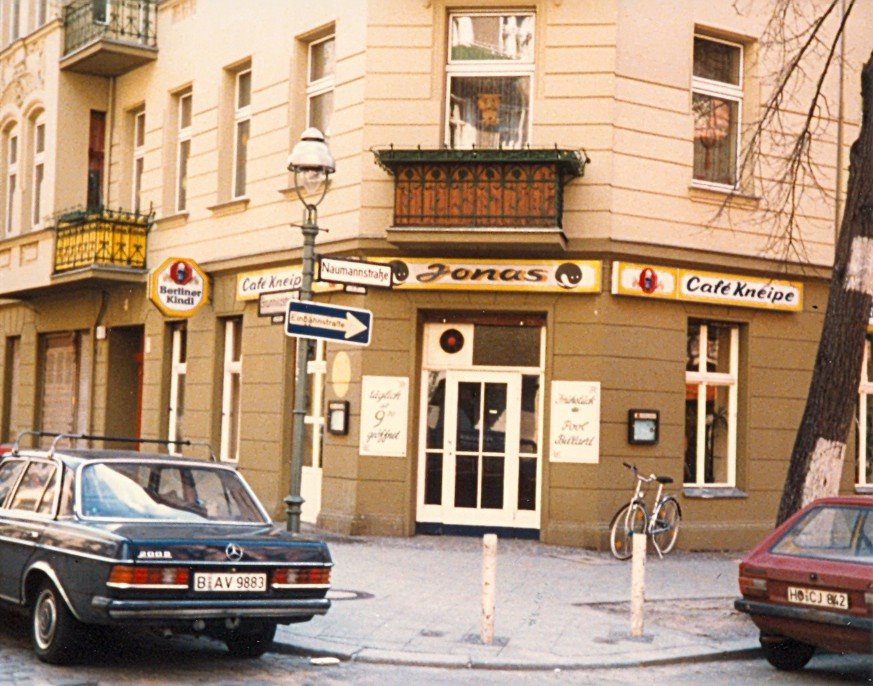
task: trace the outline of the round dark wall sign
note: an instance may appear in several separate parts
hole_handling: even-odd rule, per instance
[[[440,335],[440,346],[443,351],[450,354],[454,354],[461,350],[464,344],[464,338],[461,332],[456,329],[447,329]]]

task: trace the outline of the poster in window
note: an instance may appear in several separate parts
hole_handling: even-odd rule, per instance
[[[583,381],[553,381],[551,389],[550,461],[595,464],[599,462],[600,406],[600,383]]]
[[[363,376],[362,383],[361,418],[359,453],[364,456],[376,456],[405,457],[407,450],[407,436],[409,381],[408,377],[372,376]]]

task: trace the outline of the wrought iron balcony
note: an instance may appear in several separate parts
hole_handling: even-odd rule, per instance
[[[77,270],[97,267],[142,272],[146,266],[147,236],[155,215],[98,208],[70,212],[60,215],[56,223],[56,235],[54,269],[55,275]]]
[[[64,7],[64,51],[60,64],[62,69],[82,73],[105,76],[118,76],[146,63],[155,60],[157,56],[157,0],[74,0]]]
[[[567,181],[583,174],[587,158],[581,151],[560,149],[530,149],[514,150],[492,149],[452,150],[390,149],[374,151],[377,162],[395,178],[393,227],[491,229],[562,229],[563,191]]]

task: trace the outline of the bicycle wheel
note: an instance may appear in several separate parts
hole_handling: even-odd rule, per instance
[[[638,501],[621,508],[614,516],[610,525],[610,546],[613,556],[620,560],[626,560],[632,556],[632,534],[642,534],[646,531],[648,517],[645,509]]]
[[[679,526],[681,518],[681,511],[677,500],[671,496],[660,501],[653,514],[654,524],[652,531],[652,539],[657,549],[663,554],[669,553],[675,545],[678,535]]]

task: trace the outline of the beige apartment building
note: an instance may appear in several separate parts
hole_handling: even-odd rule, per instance
[[[345,275],[316,283],[315,301],[373,313],[368,346],[319,339],[310,344],[304,519],[332,531],[356,534],[499,533],[576,546],[603,547],[611,517],[634,485],[622,462],[672,477],[683,515],[680,548],[742,549],[771,528],[811,373],[826,301],[835,230],[835,203],[810,192],[798,208],[801,251],[784,251],[764,197],[779,151],[752,174],[739,157],[778,66],[762,39],[766,16],[738,13],[730,0],[257,0],[0,0],[0,442],[26,429],[209,442],[219,459],[237,464],[278,520],[290,485],[296,338],[286,336],[283,312],[301,279],[303,210],[285,161],[305,127],[322,129],[337,164],[318,215],[317,251]],[[845,186],[848,148],[860,124],[858,71],[873,49],[873,6],[859,2],[849,20],[841,61],[824,82],[829,103],[813,127],[818,183],[833,192]],[[849,446],[841,489],[872,491],[870,381],[859,388],[858,432]],[[181,284],[191,272],[203,281],[202,299],[186,310],[152,298],[167,272]],[[351,260],[391,265],[391,286],[348,284],[369,271]],[[809,105],[804,88],[788,102],[787,125],[796,125]],[[203,456],[202,448],[173,444],[172,451]]]

